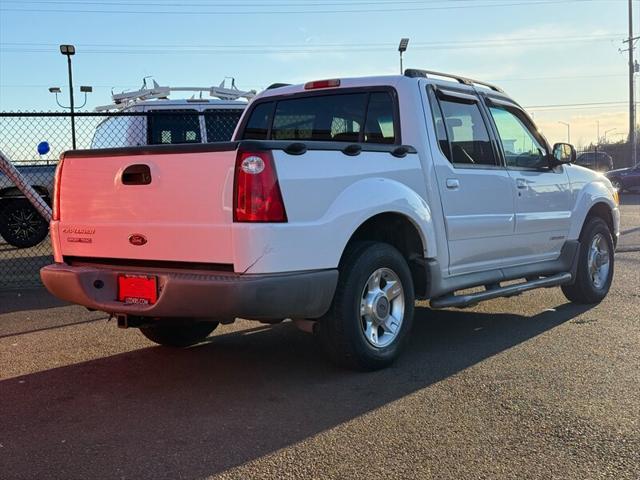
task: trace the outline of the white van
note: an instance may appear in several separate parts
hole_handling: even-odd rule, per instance
[[[161,87],[153,81],[153,87],[147,88],[146,84],[138,91],[112,95],[114,104],[96,108],[96,111],[107,111],[108,117],[97,126],[90,147],[96,149],[165,144],[210,143],[230,140],[241,115],[255,91],[239,91],[232,82],[232,88],[225,88],[223,83],[218,87],[196,88],[183,88]],[[169,99],[168,95],[175,91],[186,92],[205,92],[214,98]]]

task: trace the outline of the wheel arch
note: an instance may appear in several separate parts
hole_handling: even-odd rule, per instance
[[[611,207],[606,203],[601,201],[594,204],[587,213],[587,214],[583,223],[583,228],[591,218],[600,218],[605,221],[611,234],[614,244],[614,248],[617,244],[618,238],[616,234],[616,230],[613,213]]]
[[[427,250],[427,241],[415,220],[403,213],[395,211],[385,211],[371,216],[361,223],[351,236],[343,249],[339,264],[342,265],[346,252],[355,242],[372,241],[377,241],[389,244],[396,248],[406,260],[412,275],[416,297],[423,298],[427,292],[427,272],[425,266],[425,257]]]
[[[586,185],[580,193],[575,205],[574,210],[572,215],[574,219],[571,224],[568,238],[571,240],[577,240],[589,218],[596,217],[602,218],[607,224],[615,241],[619,226],[618,223],[617,206],[613,200],[613,196],[609,189],[602,182],[595,182]]]

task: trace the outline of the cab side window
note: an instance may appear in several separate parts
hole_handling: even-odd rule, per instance
[[[494,152],[488,130],[481,113],[477,102],[447,96],[438,100],[434,94],[430,93],[436,133],[438,142],[443,153],[452,164],[457,167],[490,167],[497,166],[498,162]]]
[[[491,106],[490,111],[496,125],[504,153],[506,164],[508,168],[532,168],[537,169],[548,165],[546,157],[546,148],[542,146],[542,142],[538,140],[525,123],[524,115],[515,109],[504,107]]]

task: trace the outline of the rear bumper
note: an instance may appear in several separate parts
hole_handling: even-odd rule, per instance
[[[145,269],[136,271],[87,266],[72,266],[62,263],[42,267],[40,274],[45,287],[58,298],[90,308],[107,312],[149,317],[212,318],[224,319],[237,317],[250,319],[317,318],[326,313],[332,301],[338,278],[338,270],[328,270],[294,273],[251,275],[222,272],[187,272]],[[117,301],[117,274],[125,272],[156,275],[158,279],[158,301],[152,305],[134,305]]]

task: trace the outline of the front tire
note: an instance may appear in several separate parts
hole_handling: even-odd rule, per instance
[[[148,339],[160,345],[177,348],[184,348],[199,343],[208,337],[215,329],[218,325],[218,322],[181,323],[168,323],[160,321],[156,324],[139,328],[141,333]]]
[[[18,199],[9,201],[0,208],[0,235],[11,245],[18,248],[30,248],[42,242],[46,237],[48,233],[48,223],[26,199]]]
[[[566,298],[572,302],[582,304],[593,304],[601,302],[606,296],[611,286],[614,270],[614,247],[611,233],[606,223],[601,218],[591,217],[586,223],[580,236],[580,250],[578,254],[578,265],[575,282],[570,285],[565,285],[561,287]]]
[[[369,242],[358,242],[348,248],[340,267],[340,276],[332,305],[328,313],[317,323],[316,334],[329,358],[338,365],[359,370],[376,370],[388,366],[399,356],[413,321],[415,296],[412,278],[406,261],[397,249],[385,243]]]

